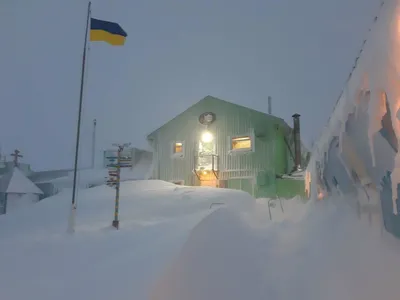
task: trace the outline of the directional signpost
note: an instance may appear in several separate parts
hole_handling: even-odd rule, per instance
[[[111,164],[107,165],[108,169],[108,177],[105,179],[107,179],[106,184],[111,187],[116,187],[117,179],[118,175],[118,171],[117,167],[115,163],[117,161],[118,157],[119,156],[114,156],[116,157],[107,157],[107,159],[111,162],[109,163]]]
[[[106,157],[111,163],[107,165],[108,171],[107,186],[115,187],[116,191],[115,203],[114,218],[112,226],[119,230],[119,202],[120,180],[121,168],[132,167],[131,157],[127,156],[122,156],[123,151],[125,147],[129,147],[130,143],[123,144],[114,144],[112,145],[118,147],[117,156]]]

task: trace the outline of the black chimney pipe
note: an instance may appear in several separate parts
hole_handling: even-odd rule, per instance
[[[294,144],[295,158],[295,162],[294,171],[301,170],[301,149],[300,130],[300,114],[296,113],[292,115],[293,121],[293,132]]]
[[[268,114],[270,114],[271,116],[272,112],[272,97],[270,96],[268,96]]]

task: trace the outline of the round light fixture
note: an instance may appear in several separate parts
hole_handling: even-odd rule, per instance
[[[208,143],[212,141],[213,140],[213,136],[212,133],[208,132],[210,131],[205,131],[202,135],[201,139],[204,143]]]

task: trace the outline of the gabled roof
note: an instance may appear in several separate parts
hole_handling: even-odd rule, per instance
[[[14,167],[14,168],[5,174],[0,178],[0,192],[5,193],[10,193],[31,194],[44,194],[30,179],[28,179],[18,167]]]
[[[257,110],[244,106],[224,100],[223,100],[209,95],[192,105],[169,121],[165,123],[149,134],[147,136],[148,139],[155,133],[167,124],[180,116],[194,106],[200,104],[201,102],[208,101],[213,101],[220,102],[238,107],[251,111],[259,113],[264,114],[264,115],[276,120],[288,129],[292,129],[291,128],[283,119]]]

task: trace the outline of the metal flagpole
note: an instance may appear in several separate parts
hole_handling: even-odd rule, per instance
[[[77,177],[78,159],[79,149],[80,135],[81,119],[83,98],[84,82],[85,69],[86,61],[86,55],[88,34],[88,30],[90,21],[90,15],[91,3],[89,0],[88,6],[85,37],[84,44],[82,64],[81,81],[80,94],[79,105],[77,126],[76,143],[75,153],[74,170],[73,182],[72,201],[71,209],[68,227],[68,231],[72,234],[75,230],[75,226],[76,204],[76,185]]]

